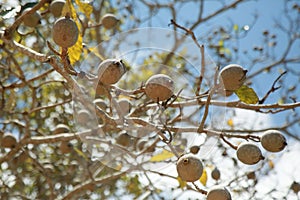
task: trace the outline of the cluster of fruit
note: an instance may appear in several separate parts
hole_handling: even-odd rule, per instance
[[[203,166],[202,161],[194,154],[198,154],[199,148],[200,147],[194,146],[190,148],[190,153],[184,155],[179,158],[177,162],[177,171],[180,178],[185,181],[189,182],[193,182],[199,180],[203,172]],[[287,144],[285,138],[282,133],[276,130],[268,130],[261,136],[260,141],[264,149],[270,152],[279,152],[283,150]],[[250,165],[254,165],[263,159],[262,153],[258,146],[251,143],[245,143],[238,146],[237,151],[236,150],[237,157],[242,163]],[[231,198],[230,194],[226,188],[216,188],[209,191],[207,195],[207,199],[219,199],[230,200]],[[212,178],[216,180],[220,179],[220,172],[216,167],[211,174]]]
[[[126,67],[122,61],[123,60],[111,59],[107,59],[100,63],[98,67],[98,76],[99,80],[96,91],[96,95],[104,95],[105,87],[113,84],[117,83],[126,72]],[[164,101],[170,98],[174,93],[174,81],[168,75],[162,74],[155,74],[148,79],[145,84],[144,91],[148,98],[156,102]]]
[[[55,17],[60,18],[55,21],[52,32],[52,36],[55,43],[61,47],[68,48],[72,46],[76,43],[78,39],[79,31],[78,27],[75,21],[69,16],[65,16],[61,17],[63,9],[67,1],[64,0],[53,0],[49,5],[48,11]],[[27,8],[23,11],[26,15],[23,20],[24,25],[31,27],[37,27],[40,22],[42,18],[41,14],[37,11],[33,12],[34,13],[26,14],[26,13],[31,10],[31,8]],[[111,29],[115,27],[119,21],[115,15],[109,13],[102,16],[101,21],[102,26],[107,29]]]
[[[269,130],[264,133],[260,139],[261,144],[265,150],[269,151],[270,152],[279,152],[283,150],[287,144],[285,137],[284,137],[280,131],[274,130]],[[257,145],[250,143],[246,143],[239,145],[239,146],[237,150],[237,156],[240,161],[245,164],[252,165],[257,163],[264,158],[261,151]]]

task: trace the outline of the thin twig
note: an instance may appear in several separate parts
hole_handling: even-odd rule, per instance
[[[227,144],[234,149],[237,150],[238,147],[234,145],[225,138],[223,134],[220,134],[220,138]]]
[[[207,195],[208,192],[207,191],[202,189],[197,186],[195,182],[192,182],[192,183],[197,190],[199,192],[205,195]]]
[[[263,104],[268,97],[272,92],[274,92],[280,88],[281,88],[281,86],[275,87],[275,84],[279,81],[281,77],[287,73],[287,71],[285,71],[279,75],[273,83],[271,87],[271,88],[261,100],[259,100],[259,104]]]

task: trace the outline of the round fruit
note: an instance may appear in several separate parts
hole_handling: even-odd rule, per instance
[[[31,27],[35,27],[39,24],[41,19],[41,15],[37,12],[35,12],[33,13],[28,15],[27,14],[23,20],[24,25]],[[31,8],[26,8],[23,12],[23,13],[27,12],[31,10]]]
[[[79,31],[77,26],[74,20],[68,17],[61,17],[63,18],[59,18],[54,24],[52,32],[52,36],[55,43],[60,46],[66,48],[73,46],[77,41],[79,33]]]
[[[300,190],[300,184],[299,183],[294,181],[290,187],[293,191],[293,192],[297,194]]]
[[[205,199],[210,200],[231,200],[231,195],[227,189],[225,188],[216,188],[209,190],[209,191],[207,195],[207,198]]]
[[[265,150],[272,152],[279,152],[283,150],[287,144],[287,143],[285,138],[280,131],[274,130],[267,130],[269,131],[265,131],[265,132],[261,138],[261,143]]]
[[[244,143],[239,146],[236,153],[237,153],[237,156],[240,161],[245,164],[252,165],[257,163],[264,158],[262,155],[261,151],[256,145],[248,143]]]
[[[200,148],[200,147],[195,145],[195,146],[190,147],[190,152],[194,154],[197,154],[199,152]]]
[[[111,14],[105,14],[101,19],[101,23],[106,29],[110,29],[114,28],[117,24],[119,20],[117,19],[115,15]]]
[[[58,124],[52,132],[53,134],[57,134],[66,133],[70,132],[70,130],[68,126],[64,124]]]
[[[67,141],[62,141],[59,148],[62,153],[65,154],[70,153],[72,150],[72,144]]]
[[[147,81],[145,87],[145,92],[147,96],[151,99],[155,101],[163,101],[168,99],[173,95],[174,89],[174,83],[172,79],[168,76],[163,74],[158,74],[151,76]]]
[[[215,180],[219,180],[221,175],[220,171],[216,166],[211,173],[212,178]]]
[[[52,13],[54,17],[59,17],[61,16],[62,10],[66,2],[65,0],[55,0],[51,2],[50,7],[50,12]]]
[[[120,145],[125,146],[129,146],[131,142],[131,137],[126,133],[121,133],[118,137],[116,142]]]
[[[6,135],[5,133],[1,141],[1,146],[4,148],[14,148],[16,146],[17,142],[17,141],[14,135],[10,133],[6,133]]]
[[[192,182],[199,180],[203,172],[203,165],[199,158],[192,154],[185,154],[178,159],[177,164],[177,171],[179,176],[183,181]]]
[[[243,84],[246,78],[246,76],[247,70],[246,70],[242,67],[240,65],[234,64],[230,64],[223,68],[220,72],[220,74],[219,78],[220,82],[223,86],[225,90],[232,91],[239,89]],[[228,94],[230,94],[229,92]]]
[[[119,106],[123,114],[125,114],[125,115],[129,113],[132,107],[132,106],[131,102],[127,99],[122,99],[118,101]]]
[[[103,85],[100,81],[97,85],[95,93],[95,97],[97,98],[103,96],[107,96],[108,88],[105,87],[105,85]]]
[[[252,180],[256,179],[256,175],[254,171],[253,172],[249,172],[247,175],[248,180],[249,179],[254,179]]]
[[[99,82],[100,82],[106,85],[109,85],[117,83],[124,74],[126,72],[126,68],[122,61],[123,60],[112,59],[108,59],[101,62],[98,67],[98,72]]]

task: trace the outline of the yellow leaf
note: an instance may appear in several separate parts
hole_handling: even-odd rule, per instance
[[[66,2],[63,8],[62,12],[62,16],[66,16],[67,14],[68,13],[69,13],[71,18],[75,20],[76,20],[77,17],[75,8],[73,6],[71,0],[66,0]]]
[[[88,160],[88,158],[81,150],[76,147],[74,147],[75,152],[80,156],[82,157],[86,160]]]
[[[234,24],[233,28],[235,32],[237,32],[239,28],[240,27],[236,24]]]
[[[97,52],[97,48],[88,48],[88,51],[93,53],[95,55],[102,60],[105,60],[105,57]]]
[[[74,45],[68,49],[68,53],[71,65],[72,65],[77,61],[78,61],[81,55],[83,49],[82,44],[82,37],[80,33],[79,32],[78,39],[75,45]],[[77,16],[76,11],[73,5],[72,4],[71,0],[67,0],[63,8],[62,12],[62,16],[66,16],[68,12],[70,16],[73,20],[74,20],[79,30],[80,30],[80,24],[77,19]]]
[[[90,16],[93,11],[93,6],[87,3],[83,3],[79,1],[81,0],[75,0],[75,3],[79,6],[79,10],[85,14],[88,19],[90,19]]]
[[[230,118],[227,122],[227,124],[231,127],[235,126],[234,125],[232,118],[231,120]]]
[[[179,183],[179,186],[182,190],[182,188],[186,187],[187,183],[188,182],[184,181],[179,177],[177,179]]]
[[[201,179],[199,179],[202,184],[202,185],[206,186],[207,180],[207,172],[205,168],[204,167],[203,172],[200,178]]]
[[[83,47],[82,49],[82,37],[79,33],[78,39],[75,45],[74,45],[68,49],[68,53],[71,65],[72,65],[77,61],[78,61],[81,55]]]
[[[274,164],[272,160],[269,160],[268,163],[269,166],[272,170],[274,168]]]
[[[219,40],[219,46],[222,47],[224,46],[224,40]]]
[[[239,89],[235,91],[236,95],[238,96],[241,101],[247,104],[254,104],[258,103],[259,100],[257,95],[253,89],[245,85],[244,85],[239,88]]]
[[[166,150],[163,150],[162,152],[158,154],[153,156],[154,157],[151,157],[150,161],[154,162],[158,162],[166,160],[173,157],[175,155],[171,152]]]

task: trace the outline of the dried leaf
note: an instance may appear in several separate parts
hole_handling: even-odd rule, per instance
[[[203,172],[200,178],[201,179],[199,179],[203,186],[206,186],[207,180],[207,172],[205,168],[204,167]]]
[[[171,152],[166,150],[163,150],[162,152],[158,154],[153,156],[154,157],[151,157],[150,161],[153,162],[158,162],[166,160],[173,157],[175,155]]]
[[[236,95],[238,96],[241,101],[247,104],[254,104],[258,103],[259,99],[257,95],[253,89],[245,85],[244,85],[239,88],[239,89],[235,91]]]

